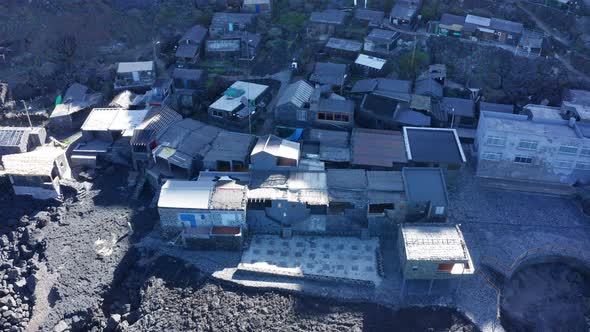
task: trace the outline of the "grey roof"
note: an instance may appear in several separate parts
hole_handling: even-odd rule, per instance
[[[492,28],[496,30],[499,30],[509,32],[516,33],[518,34],[523,32],[524,28],[522,23],[515,22],[497,18],[491,18],[490,24],[490,28]]]
[[[441,110],[450,116],[453,114],[465,117],[475,118],[475,104],[473,100],[469,99],[458,98],[450,97],[443,97],[442,102],[441,100],[440,106]]]
[[[189,41],[197,43],[201,43],[205,38],[207,34],[208,29],[204,27],[199,25],[196,25],[192,27],[187,31],[185,33],[180,39],[180,44],[184,41]]]
[[[360,80],[356,81],[351,90],[352,93],[366,93],[374,91],[377,86],[378,82],[377,79],[362,79],[364,80]]]
[[[492,103],[484,102],[480,102],[480,110],[481,112],[485,111],[494,112],[507,113],[512,114],[514,109],[513,105],[504,104]]]
[[[429,95],[435,97],[443,97],[443,86],[439,83],[433,79],[429,78],[421,79],[416,81],[415,86],[415,94],[422,95]]]
[[[372,39],[391,40],[395,38],[399,33],[395,31],[375,28],[367,35],[367,38]]]
[[[402,170],[402,174],[404,183],[405,193],[407,200],[413,202],[430,202],[434,206],[448,206],[448,199],[446,185],[443,174],[440,168],[408,167],[404,167]]]
[[[198,81],[202,80],[205,74],[205,70],[196,69],[178,68],[174,68],[173,72],[172,73],[172,78],[174,79],[178,79],[189,80]]]
[[[321,98],[318,105],[314,105],[314,110],[320,111],[337,112],[352,114],[354,113],[354,103],[349,100],[343,100],[328,98]]]
[[[461,164],[466,162],[466,160],[457,134],[454,129],[438,128],[426,128],[404,127],[404,137],[408,158],[411,161],[421,163]]]
[[[175,55],[176,57],[181,58],[192,58],[196,56],[200,48],[200,44],[180,44],[177,49]]]
[[[399,18],[409,20],[413,18],[417,14],[419,3],[409,0],[398,0],[395,4],[391,10],[390,15],[391,18]]]
[[[356,9],[354,15],[354,17],[360,20],[370,21],[370,24],[380,25],[382,22],[384,18],[385,14],[383,11],[379,11],[366,9]]]
[[[300,80],[287,86],[282,94],[277,101],[276,106],[280,106],[289,103],[291,103],[297,107],[303,107],[305,103],[309,101],[313,93],[314,88],[308,83],[304,80]]]
[[[529,30],[528,29],[524,29],[523,31],[523,35],[521,37],[519,41],[519,46],[524,47],[533,48],[531,49],[537,48],[541,48],[543,44],[544,37],[543,33],[538,32]]]
[[[350,52],[360,52],[363,46],[361,42],[355,40],[330,37],[326,45],[327,48],[342,50]]]
[[[62,103],[56,106],[52,112],[50,117],[53,118],[72,114],[97,105],[103,100],[103,95],[100,93],[90,93],[90,92],[87,86],[77,83],[73,83],[66,91]]]
[[[321,84],[341,85],[347,72],[347,65],[343,64],[339,64],[326,62],[318,62],[315,66],[314,72],[311,74],[310,81]]]
[[[367,184],[366,171],[362,169],[327,169],[327,184],[330,189],[359,189],[364,190],[367,188]]]
[[[453,15],[454,14],[445,13],[441,15],[440,24],[447,25],[464,25],[465,21],[465,16]]]
[[[203,158],[204,161],[243,161],[247,160],[252,148],[254,144],[255,137],[248,134],[226,131],[219,133],[211,145],[211,149]]]
[[[341,162],[346,162],[350,161],[350,134],[345,131],[341,131],[317,129],[311,129],[308,134],[306,140],[319,143],[319,159],[324,161]]]
[[[357,81],[353,87],[352,86],[351,92],[356,93],[360,93],[375,92],[378,94],[383,96],[398,97],[397,93],[409,94],[411,91],[411,82],[406,80],[402,80],[383,78],[376,78],[374,79],[366,79]]]
[[[342,11],[332,9],[328,9],[320,12],[312,12],[310,18],[310,22],[315,23],[333,24],[338,25],[343,25],[345,21],[346,17],[346,13]]]
[[[381,91],[407,93],[411,93],[411,81],[403,80],[392,79],[382,78],[378,78],[377,91]]]
[[[411,109],[398,109],[394,115],[394,120],[398,123],[403,125],[416,126],[431,126],[431,117],[420,112],[409,110]]]
[[[367,188],[372,191],[404,191],[402,176],[401,172],[397,171],[366,171],[367,181]]]
[[[147,145],[151,143],[159,133],[167,129],[172,124],[182,120],[182,116],[166,105],[158,107],[154,107],[150,110],[142,123],[135,129],[130,142],[133,145]]]

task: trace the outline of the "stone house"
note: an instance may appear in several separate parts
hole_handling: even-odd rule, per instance
[[[460,278],[475,274],[475,268],[465,240],[458,225],[443,225],[421,224],[412,225],[404,224],[399,227],[398,245],[402,272],[405,286],[405,280],[419,279],[427,280]]]
[[[179,40],[175,55],[176,59],[176,66],[180,68],[190,67],[196,64],[199,60],[203,52],[204,42],[207,36],[208,29],[199,25],[195,25],[188,30]]]
[[[41,127],[0,127],[0,156],[10,154],[15,154],[27,152],[45,143],[47,136],[45,128]]]
[[[226,249],[241,250],[244,236],[247,231],[246,213],[247,203],[247,187],[228,176],[215,177],[205,174],[196,181],[169,180],[162,186],[158,202],[158,209],[162,234],[169,238],[180,237],[183,244],[187,247],[199,249]]]
[[[71,172],[66,155],[66,151],[60,147],[42,146],[32,151],[21,153],[0,156],[0,175],[8,175],[14,191],[16,195],[20,195],[31,196],[36,199],[60,199],[62,195],[60,180],[71,178]]]
[[[481,112],[475,142],[478,162],[476,175],[493,182],[505,182],[514,183],[516,189],[526,185],[538,188],[565,187],[580,183],[587,183],[590,179],[590,131],[587,123],[577,121],[575,117],[568,117],[558,108],[551,108],[534,105],[528,105],[523,108],[529,114],[508,114],[492,112]]]
[[[395,42],[400,38],[400,33],[395,31],[380,29],[375,28],[364,39],[364,51],[370,54],[384,54],[386,55],[392,52],[395,47]]]
[[[122,62],[118,63],[114,85],[114,90],[116,91],[129,90],[142,92],[150,89],[156,78],[156,67],[154,61],[145,61],[141,62]]]
[[[256,118],[265,111],[266,105],[270,98],[270,91],[269,86],[255,83],[241,81],[237,81],[224,92],[222,96],[209,106],[208,112],[208,116],[211,121],[227,127],[240,129],[249,128],[251,131],[251,126],[253,122],[252,118]]]
[[[345,12],[339,10],[329,9],[328,10],[312,12],[309,21],[307,29],[307,34],[308,38],[323,40],[325,40],[334,35],[342,32],[345,27],[347,15]]]

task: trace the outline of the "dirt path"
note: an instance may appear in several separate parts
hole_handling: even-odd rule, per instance
[[[531,11],[523,5],[520,1],[516,1],[515,3],[524,13],[528,15],[530,19],[534,21],[539,28],[559,42],[565,46],[569,48],[571,44],[571,42],[562,36],[558,35],[554,30],[549,27]]]
[[[586,74],[578,70],[566,59],[559,55],[560,54],[555,53],[554,56],[565,68],[576,75],[577,75],[584,80],[588,82],[590,82],[590,76],[586,75]]]

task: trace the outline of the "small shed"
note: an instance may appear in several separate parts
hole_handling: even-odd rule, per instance
[[[93,93],[89,91],[88,87],[78,83],[73,83],[66,91],[61,104],[56,105],[50,116],[49,127],[55,132],[67,132],[73,130],[79,129],[90,112],[92,108],[96,106],[103,101],[103,95],[100,93]]]
[[[0,127],[0,157],[3,155],[23,153],[31,150],[45,143],[47,135],[45,128],[41,127]]]
[[[387,60],[380,58],[364,54],[359,54],[356,59],[354,65],[355,70],[365,76],[373,77],[377,76],[381,76],[385,71]]]
[[[268,135],[257,138],[258,140],[252,151],[250,158],[251,162],[251,169],[256,170],[279,171],[287,171],[296,169],[298,167],[300,159],[300,143],[289,141],[278,137],[274,135]]]
[[[326,49],[328,53],[332,56],[339,57],[354,59],[362,49],[362,43],[356,40],[346,39],[331,37],[328,41],[326,45]]]
[[[399,239],[398,243],[401,263],[404,279],[420,279],[427,280],[459,278],[475,274],[475,270],[466,242],[458,225],[429,225],[425,224],[415,225],[402,224],[399,230]]]
[[[66,155],[65,150],[58,147],[44,146],[29,152],[1,156],[0,165],[0,175],[7,175],[9,178],[16,195],[20,195],[31,196],[36,199],[45,199],[60,198],[62,195],[60,184],[60,179],[66,179],[71,178],[71,172]]]
[[[118,63],[117,68],[116,76],[114,84],[114,88],[116,91],[129,90],[146,90],[150,88],[156,79],[156,67],[154,61],[144,61],[140,62],[122,62]]]

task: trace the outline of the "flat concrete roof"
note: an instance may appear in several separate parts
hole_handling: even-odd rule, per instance
[[[403,238],[406,255],[407,260],[412,261],[437,261],[441,260],[448,261],[469,261],[469,256],[466,244],[462,234],[457,226],[445,225],[438,225],[434,226],[426,225],[408,225],[406,224],[401,226],[401,231]]]
[[[446,207],[448,204],[448,199],[446,185],[443,174],[440,168],[408,167],[402,168],[402,173],[405,191],[408,201],[421,202],[431,202],[431,206],[442,206]]]
[[[457,164],[465,163],[466,159],[460,143],[458,135],[455,129],[441,128],[404,127],[404,139],[406,146],[408,160],[421,163],[434,163]]]
[[[511,133],[518,134],[528,134],[551,137],[578,138],[583,138],[582,134],[577,132],[576,128],[568,126],[568,120],[546,119],[531,119],[530,121],[526,115],[509,114],[494,112],[481,112],[480,117],[480,121],[481,129],[491,130],[496,130],[507,134]],[[576,126],[580,125],[576,123]]]
[[[225,111],[231,112],[238,108],[242,103],[242,99],[245,98],[252,101],[259,97],[263,93],[268,89],[268,86],[259,84],[241,81],[237,81],[231,85],[231,89],[241,90],[245,93],[237,97],[231,97],[225,94],[212,104],[211,103],[210,108]]]

